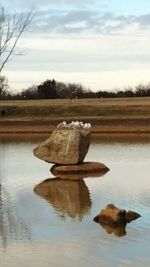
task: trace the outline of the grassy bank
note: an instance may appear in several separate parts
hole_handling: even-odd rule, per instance
[[[93,117],[97,118],[131,118],[135,117],[140,118],[138,117],[146,118],[150,117],[150,98],[148,97],[146,98],[137,98],[105,99],[82,99],[72,100],[68,99],[64,100],[31,100],[9,101],[0,101],[0,109],[1,119],[3,115],[3,117],[9,119],[20,119],[18,118],[24,119],[29,118],[40,119],[38,118],[46,119],[65,118],[82,117],[89,118]]]
[[[41,132],[47,132],[52,131],[59,122],[63,120],[69,121],[72,120],[81,120],[93,123],[92,124],[92,131],[102,133],[150,133],[150,97],[138,98],[96,99],[75,99],[71,101],[70,99],[62,100],[31,100],[9,101],[0,101],[0,132],[28,132],[28,133],[32,132],[36,133]]]

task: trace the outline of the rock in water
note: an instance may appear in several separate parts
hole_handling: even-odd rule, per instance
[[[99,223],[113,226],[117,225],[115,226],[121,225],[125,223],[126,223],[126,217],[125,219],[126,211],[118,208],[112,204],[108,204],[105,209],[102,209],[100,213],[94,218],[94,221]]]
[[[108,172],[109,170],[103,163],[95,162],[82,162],[84,163],[73,165],[53,165],[50,170],[54,176],[58,176],[59,178],[71,180],[71,179],[74,180],[82,179],[88,177],[98,177],[102,176]]]
[[[40,159],[50,163],[63,164],[77,164],[83,162],[84,159],[88,151],[90,143],[90,132],[89,130],[81,129],[65,129],[57,128],[57,129],[53,131],[52,135],[46,140],[33,150],[34,155]]]
[[[141,218],[141,215],[133,211],[130,211],[126,212],[126,218],[127,222],[130,222],[139,218],[140,216]]]
[[[132,221],[137,219],[137,218],[141,217],[141,215],[133,211],[130,211],[126,212],[126,210],[118,208],[114,205],[113,204],[109,204],[104,208],[106,209],[102,209],[98,215],[94,218],[94,221],[99,223],[102,225],[108,225],[112,227],[116,227],[127,224],[128,223]]]

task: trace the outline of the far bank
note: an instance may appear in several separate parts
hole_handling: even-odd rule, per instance
[[[84,122],[84,123],[87,122],[91,123],[92,127],[91,128],[91,133],[94,134],[146,134],[150,134],[150,118],[142,118],[144,119],[132,118],[130,119],[126,118],[118,119],[120,118],[105,119],[93,118],[95,119],[90,118],[86,119],[84,118],[80,118],[78,119]],[[69,124],[70,120],[69,119],[61,118],[63,119],[43,120],[45,119],[35,120],[1,120],[0,123],[0,134],[22,134],[26,133],[30,134],[48,134],[52,132],[56,127],[58,123],[65,119]]]
[[[48,134],[53,131],[57,124],[63,121],[69,122],[73,120],[77,120],[91,123],[92,126],[91,130],[92,134],[133,134],[137,135],[142,134],[150,134],[150,97],[140,98],[121,98],[113,99],[115,98],[105,99],[77,99],[69,100],[71,99],[41,100],[34,100],[0,101],[0,134],[6,134],[17,133],[22,134],[26,133],[43,134]]]

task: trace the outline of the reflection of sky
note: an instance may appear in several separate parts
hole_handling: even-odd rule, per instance
[[[87,267],[93,266],[92,248],[89,252],[88,261],[86,262],[87,257],[87,253],[86,249],[81,250],[79,246],[74,243],[70,244],[62,243],[59,244],[55,243],[52,246],[47,243],[41,244],[34,244],[30,246],[23,245],[19,247],[15,245],[13,247],[9,247],[4,259],[3,263],[7,262],[6,261],[6,256],[8,261],[7,267],[16,267],[20,266],[24,267],[41,266],[45,267],[54,266],[61,266],[70,267],[70,262],[72,266],[84,266],[85,262]],[[123,267],[127,266],[134,267],[134,262],[129,259],[119,261],[120,265],[116,265],[112,262],[110,266],[113,267],[119,266]],[[96,267],[102,266],[103,267],[108,267],[107,263],[104,261],[102,257],[97,260],[94,265]],[[140,259],[135,266],[139,267],[149,266],[149,262],[146,258],[141,263]],[[14,255],[18,254],[17,260]],[[59,250],[59,258],[57,256]],[[26,262],[23,260],[26,259]],[[81,262],[81,265],[78,263]],[[1,258],[1,253],[0,256]],[[16,262],[17,261],[17,265]]]
[[[36,195],[33,191],[33,187],[40,182],[51,176],[49,172],[49,164],[43,162],[36,158],[32,154],[32,150],[35,144],[12,144],[6,144],[0,145],[1,171],[2,183],[11,203],[11,210],[13,214],[17,214],[21,220],[28,228],[31,235],[33,250],[31,248],[28,241],[24,240],[23,236],[18,237],[21,239],[20,250],[26,251],[19,256],[15,251],[16,245],[8,246],[7,254],[7,264],[13,252],[19,264],[13,266],[18,267],[20,262],[26,259],[31,259],[32,264],[40,267],[41,261],[43,262],[43,267],[48,266],[47,258],[51,264],[54,260],[56,266],[60,266],[60,260],[57,253],[62,256],[62,266],[67,266],[71,256],[73,260],[71,266],[89,266],[93,265],[98,267],[100,262],[105,266],[149,266],[150,260],[149,254],[150,224],[150,214],[149,209],[150,197],[150,182],[149,177],[150,155],[149,144],[95,144],[91,145],[86,160],[100,161],[106,164],[111,170],[105,176],[98,178],[84,179],[90,193],[90,197],[92,201],[92,206],[89,214],[85,214],[80,222],[75,219],[68,217],[61,219],[58,213],[50,203]],[[111,202],[122,208],[129,209],[139,212],[143,217],[127,225],[127,235],[121,238],[112,235],[108,235],[98,224],[93,223],[93,217],[107,204]],[[43,251],[43,257],[39,258],[38,254],[39,250]],[[0,249],[0,258],[3,257]],[[12,236],[12,243],[14,242]],[[144,260],[146,265],[143,264]]]

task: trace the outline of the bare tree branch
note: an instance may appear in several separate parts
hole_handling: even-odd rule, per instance
[[[11,56],[14,54],[14,51],[21,36],[31,22],[32,18],[32,11],[30,11],[27,13],[21,13],[12,15],[8,14],[3,6],[1,6],[0,9],[0,74],[1,72]]]

